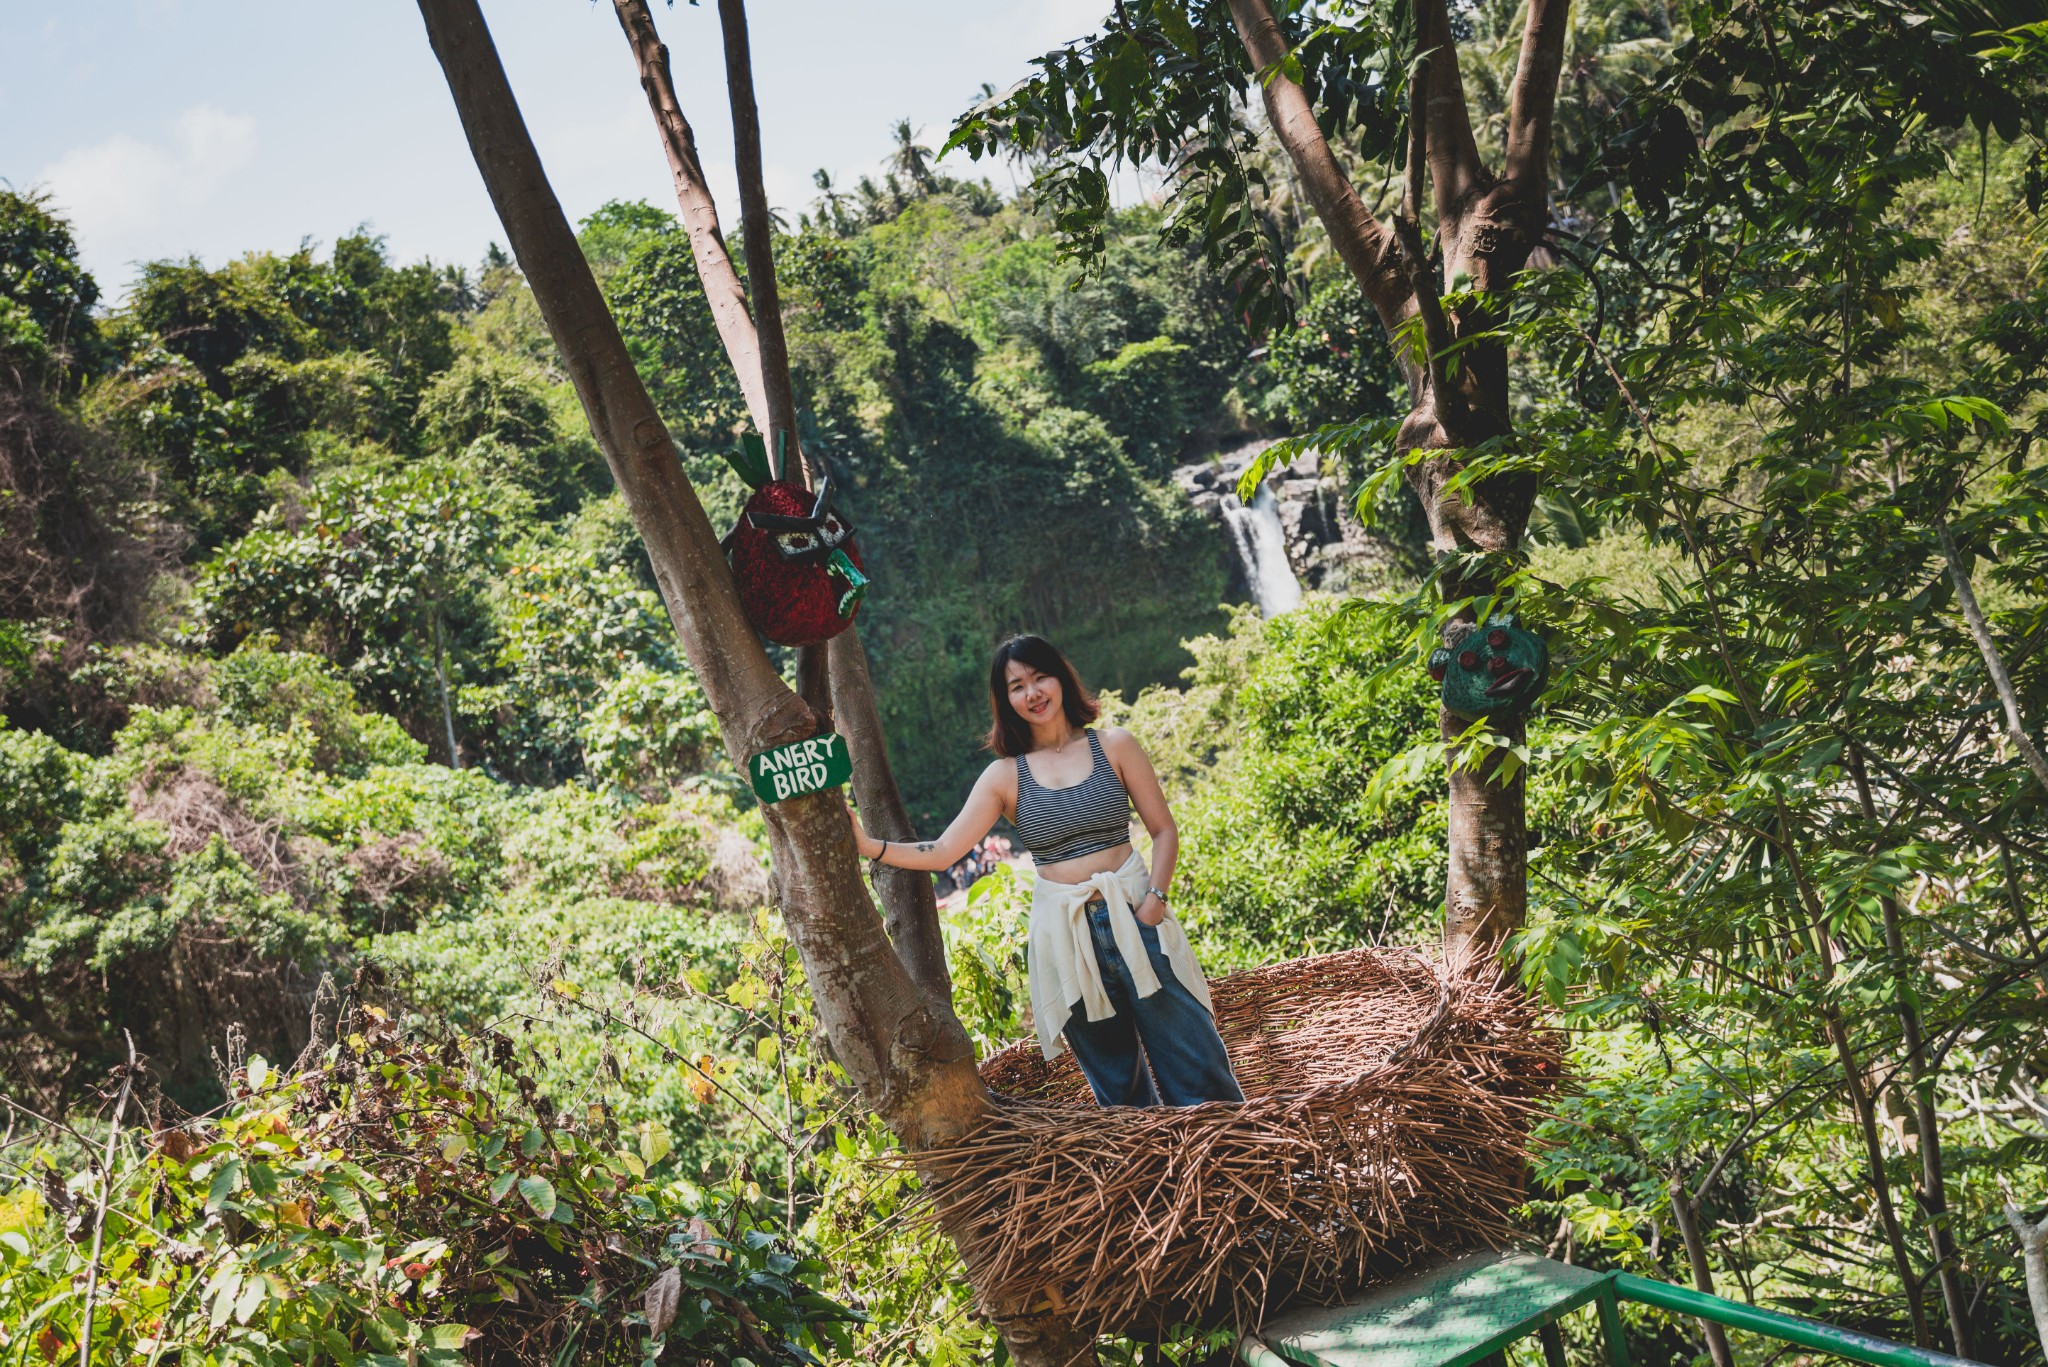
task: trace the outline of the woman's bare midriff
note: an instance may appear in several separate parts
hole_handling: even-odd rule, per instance
[[[1066,884],[1076,884],[1084,882],[1095,874],[1114,871],[1122,866],[1132,852],[1132,845],[1127,841],[1116,846],[1091,854],[1037,866],[1036,871],[1038,876],[1052,882]]]

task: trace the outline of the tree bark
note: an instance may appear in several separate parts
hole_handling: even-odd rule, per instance
[[[1914,1121],[1922,1173],[1917,1198],[1924,1215],[1955,1354],[1966,1359],[1972,1356],[1968,1301],[1962,1281],[1959,1255],[1950,1226],[1936,1091],[1938,1078],[1929,1061],[1920,1014],[1907,975],[1907,963],[1901,911],[1895,899],[1887,895],[1880,900],[1887,955],[1891,965],[1894,997],[1912,1089]],[[1849,748],[1849,764],[1865,819],[1874,825],[1878,815],[1860,750]]]
[[[1436,450],[1446,454],[1409,466],[1408,477],[1428,516],[1434,548],[1442,556],[1484,553],[1485,559],[1445,580],[1450,598],[1486,596],[1500,580],[1500,558],[1518,547],[1537,493],[1533,475],[1498,476],[1481,481],[1464,497],[1445,495],[1445,484],[1465,466],[1456,452],[1510,433],[1507,354],[1498,341],[1467,342],[1453,376],[1439,362],[1442,349],[1498,325],[1499,305],[1547,222],[1547,167],[1570,0],[1533,0],[1527,10],[1520,63],[1512,89],[1505,178],[1496,178],[1481,162],[1466,109],[1457,53],[1444,0],[1417,0],[1424,61],[1418,72],[1410,169],[1429,168],[1446,280],[1462,273],[1495,303],[1469,302],[1434,317],[1441,285],[1428,278],[1420,229],[1421,194],[1407,195],[1405,231],[1392,232],[1368,211],[1331,152],[1305,91],[1284,72],[1289,43],[1268,0],[1229,0],[1232,21],[1258,75],[1267,117],[1336,249],[1392,339],[1419,312],[1430,325],[1430,354],[1419,361],[1403,346],[1394,348],[1410,391],[1411,409],[1395,442],[1399,451]],[[1502,757],[1497,751],[1471,760],[1453,753],[1449,785],[1450,822],[1445,935],[1449,951],[1475,961],[1487,959],[1526,916],[1526,806],[1523,782],[1497,780]],[[1453,742],[1466,724],[1446,711],[1440,733]],[[1491,728],[1518,745],[1522,725],[1502,722]],[[1468,627],[1470,612],[1445,631],[1448,645]]]
[[[886,737],[869,676],[868,661],[856,624],[828,642],[831,691],[838,725],[858,761],[853,774],[853,791],[872,835],[910,844],[917,838],[886,756]],[[927,872],[879,865],[875,875],[889,938],[913,979],[934,998],[950,1002],[952,988],[933,877]]]
[[[1695,1289],[1707,1295],[1716,1295],[1715,1284],[1698,1220],[1698,1213],[1683,1183],[1674,1178],[1668,1187],[1674,1220],[1678,1226]],[[1700,1323],[1714,1367],[1734,1367],[1734,1360],[1724,1329],[1713,1321],[1702,1319]]]
[[[2020,1240],[2025,1279],[2036,1333],[2042,1344],[2044,1351],[2048,1351],[2048,1216],[2037,1224],[2030,1222],[2018,1206],[2009,1202],[2004,1207],[2005,1218]]]
[[[678,634],[735,758],[812,733],[818,718],[778,676],[745,619],[717,541],[546,180],[475,0],[420,0],[420,9],[488,190],[649,554]],[[944,1004],[927,1001],[894,955],[858,875],[849,826],[834,793],[773,804],[765,813],[786,915],[836,1054],[869,1101],[905,1142],[916,1148],[963,1133],[984,1115],[986,1101],[966,1034]]]
[[[662,43],[645,0],[613,0],[675,178],[680,208],[690,229],[694,259],[713,307],[724,349],[748,400],[757,429],[765,433],[771,428],[767,393],[786,394],[793,414],[793,386],[785,358],[773,381],[766,378],[773,369],[761,346],[756,320],[720,229],[717,208],[704,183],[692,132],[676,94],[666,45]],[[881,838],[906,841],[916,838],[889,761],[865,651],[855,626],[831,644],[828,694],[837,725],[846,737],[854,763],[853,789],[869,828]],[[939,1000],[951,1002],[951,986],[932,878],[922,872],[884,867],[877,880],[888,934],[915,981]],[[774,286],[773,262],[749,264],[753,280]],[[750,195],[766,209],[756,173]],[[752,163],[758,172],[758,135]],[[773,315],[780,336],[779,304]]]
[[[667,46],[660,41],[645,0],[615,0],[615,10],[631,49],[669,163],[681,215],[692,246],[693,259],[710,305],[714,322],[757,430],[765,435],[772,424],[763,385],[758,336],[746,293],[723,237],[715,201],[706,184],[691,127],[676,98]]]
[[[2009,737],[2041,784],[2048,788],[2048,761],[2026,731],[2015,692],[2001,654],[1995,644],[1952,536],[1944,519],[1936,514],[1933,523],[1956,590],[1958,603],[2003,706]]]
[[[488,192],[646,547],[678,635],[735,759],[813,733],[819,717],[778,676],[747,623],[723,555],[544,173],[476,0],[419,0],[419,9]],[[959,1139],[986,1116],[989,1098],[976,1070],[973,1047],[947,1002],[920,991],[890,944],[856,868],[850,829],[837,794],[823,793],[776,803],[764,811],[781,906],[834,1054],[869,1104],[912,1151]],[[1094,1359],[1091,1340],[1063,1320],[1026,1314],[1006,1323],[1012,1355],[1029,1367],[1084,1367]]]

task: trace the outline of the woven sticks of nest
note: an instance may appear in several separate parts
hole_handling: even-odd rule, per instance
[[[1448,969],[1419,953],[1358,950],[1282,963],[1220,980],[1212,986],[1218,1024],[1248,1101],[1183,1108],[1097,1108],[1069,1052],[1046,1064],[1034,1041],[1012,1046],[986,1060],[981,1074],[1000,1099],[993,1117],[953,1147],[916,1155],[939,1224],[956,1239],[976,1277],[984,1308],[1000,1313],[1049,1307],[1099,1331],[1153,1336],[1184,1322],[1254,1324],[1292,1300],[1327,1302],[1422,1259],[1508,1240],[1510,1210],[1522,1201],[1529,1113],[1559,1082],[1560,1048],[1512,986]]]

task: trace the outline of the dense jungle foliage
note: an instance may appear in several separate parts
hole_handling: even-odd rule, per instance
[[[228,262],[158,261],[107,302],[48,203],[0,192],[0,889],[0,1360],[61,1360],[110,1362],[988,1361],[997,1350],[945,1243],[918,1223],[911,1180],[828,1056],[771,897],[759,816],[732,771],[525,284],[497,249],[476,267],[397,262],[366,232]],[[1509,958],[1570,1033],[1578,1084],[1541,1123],[1526,1226],[1551,1254],[1690,1283],[1689,1231],[1719,1292],[2007,1365],[2039,1361],[2006,1202],[2040,1219],[2048,1187],[2048,792],[2013,737],[2048,718],[2048,467],[2032,439],[2048,387],[2048,281],[2040,222],[2048,30],[2001,10],[1618,4],[1576,9],[1549,246],[1512,309],[1519,436],[1475,458],[1541,470],[1547,491],[1510,588],[1558,660],[1529,739],[1532,913]],[[1302,437],[1380,534],[1413,547],[1413,515],[1384,456],[1395,376],[1385,343],[1254,119],[1244,114],[1236,170],[1192,187],[1257,232],[1278,293],[1251,309],[1233,238],[1173,205],[1086,216],[1060,195],[1081,164],[1034,152],[1023,196],[942,175],[902,129],[894,175],[821,196],[775,244],[807,437],[842,486],[875,584],[863,616],[894,759],[920,824],[937,826],[976,769],[986,650],[1020,626],[1060,640],[1156,758],[1183,833],[1175,903],[1212,972],[1360,943],[1426,943],[1442,920],[1444,749],[1422,657],[1449,613],[1432,573],[1265,621],[1228,597],[1228,545],[1168,475],[1256,434]],[[718,525],[741,500],[722,458],[743,418],[679,226],[664,209],[618,202],[585,220],[581,240]],[[1025,1035],[1024,871],[1003,867],[945,913],[958,1012],[982,1048]],[[1498,137],[1513,7],[1465,7],[1474,122]],[[1631,1309],[1638,1361],[1705,1360],[1697,1324]],[[1143,1357],[1195,1362],[1219,1345],[1194,1334]]]

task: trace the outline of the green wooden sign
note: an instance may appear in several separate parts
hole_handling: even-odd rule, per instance
[[[746,762],[752,787],[761,801],[769,804],[843,785],[851,778],[852,762],[845,738],[835,733],[781,745],[752,757]]]

